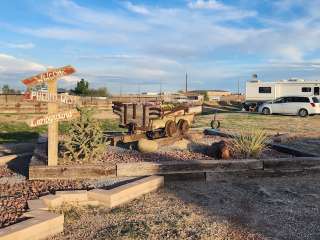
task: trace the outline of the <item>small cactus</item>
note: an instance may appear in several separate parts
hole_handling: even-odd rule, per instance
[[[65,150],[63,154],[64,160],[67,160],[77,162],[91,162],[98,159],[105,149],[106,143],[101,127],[98,121],[92,118],[93,110],[82,108],[77,108],[80,113],[80,118],[72,122],[70,127],[69,134],[65,138],[63,145]]]

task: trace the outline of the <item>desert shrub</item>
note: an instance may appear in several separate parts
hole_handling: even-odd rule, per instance
[[[82,108],[83,109],[77,108],[80,112],[80,118],[72,122],[69,131],[65,137],[63,144],[64,150],[63,156],[65,161],[66,160],[78,162],[91,162],[95,159],[98,159],[105,149],[105,138],[102,131],[99,121],[92,118],[93,110]]]
[[[267,146],[267,145],[269,138],[267,134],[264,130],[254,128],[248,133],[241,132],[240,134],[235,136],[235,138],[231,141],[230,145],[233,155],[239,156],[245,158],[252,157],[256,158],[260,156],[262,152]]]

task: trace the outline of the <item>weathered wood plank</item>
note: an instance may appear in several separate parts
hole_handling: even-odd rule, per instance
[[[195,160],[193,161],[174,161],[158,163],[147,162],[135,163],[131,163],[117,164],[117,177],[122,177],[127,176],[127,177],[152,175],[157,174],[166,174],[189,173],[205,172],[238,171],[243,171],[255,169],[263,169],[263,164],[261,160],[202,160]]]
[[[267,169],[278,170],[283,170],[287,169],[292,170],[296,170],[294,169],[300,170],[311,169],[320,168],[320,157],[298,157],[296,158],[289,158],[273,159],[263,160],[263,167],[266,171]]]
[[[73,166],[67,166],[59,165],[57,166],[30,166],[29,171],[29,180],[52,179],[95,179],[103,177],[116,177],[116,165],[104,166],[95,165]]]

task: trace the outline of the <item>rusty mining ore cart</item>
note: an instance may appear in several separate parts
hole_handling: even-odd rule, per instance
[[[128,129],[128,134],[122,135],[116,138],[114,137],[111,141],[113,145],[118,141],[121,141],[125,143],[137,141],[142,138],[155,139],[166,137],[172,137],[184,135],[188,130],[194,118],[194,113],[188,113],[188,107],[184,106],[179,106],[167,111],[162,108],[160,103],[131,103],[113,102],[113,112],[120,117],[120,122],[119,126]]]

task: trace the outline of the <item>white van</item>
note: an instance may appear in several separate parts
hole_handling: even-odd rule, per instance
[[[266,115],[273,114],[298,115],[302,117],[307,117],[305,116],[311,115],[320,114],[320,107],[319,100],[318,98],[314,96],[310,97],[296,96],[285,96],[287,97],[282,97],[270,102],[267,102],[263,104],[259,107],[258,111]]]

